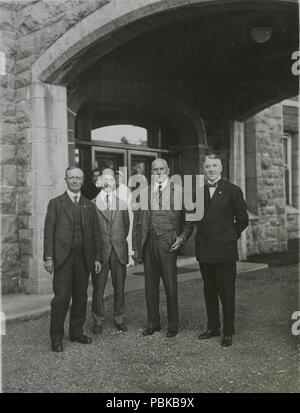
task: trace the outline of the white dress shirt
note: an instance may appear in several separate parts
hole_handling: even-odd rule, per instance
[[[102,189],[98,195],[97,194],[96,201],[96,206],[97,206],[99,210],[103,210],[103,203],[108,208],[113,205],[113,191],[109,192],[109,193],[103,190]],[[107,201],[107,194],[108,196],[108,204]],[[102,199],[102,204],[101,202]]]
[[[211,198],[212,198],[216,189],[216,187],[209,187],[210,197]],[[221,177],[219,177],[216,181],[212,182],[208,180],[209,185],[210,184],[214,184],[218,183],[221,179]]]
[[[67,193],[72,202],[75,202],[74,199],[75,196],[77,196],[77,202],[81,201],[80,200],[81,192],[79,191],[78,193],[74,193],[68,189],[67,188]]]
[[[166,179],[160,183],[159,182],[155,182],[154,184],[154,188],[153,191],[156,192],[158,191],[159,187],[160,184],[161,186],[162,191],[168,184],[169,179],[168,178]]]

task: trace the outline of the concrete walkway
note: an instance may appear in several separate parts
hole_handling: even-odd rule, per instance
[[[34,294],[32,295],[20,293],[18,294],[3,295],[1,302],[0,310],[5,314],[6,322],[22,321],[39,317],[42,315],[47,314],[50,310],[50,303],[54,295],[40,295]],[[194,257],[180,257],[178,260],[179,275],[178,273],[178,282],[192,280],[200,277],[199,267],[197,262]],[[143,265],[137,265],[127,269],[127,275],[125,289],[128,293],[128,291],[140,290],[144,288],[144,276],[139,274],[143,272]],[[237,270],[238,274],[263,269],[268,267],[268,264],[263,264],[243,262],[237,262]],[[111,279],[109,279],[106,287],[105,296],[112,295],[113,291]],[[91,301],[91,297],[92,287],[90,282],[89,291],[89,301]]]

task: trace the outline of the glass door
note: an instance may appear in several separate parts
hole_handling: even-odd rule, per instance
[[[140,175],[144,175],[147,179],[150,184],[151,181],[151,167],[152,161],[158,157],[157,152],[144,151],[132,150],[128,150],[128,177],[136,174]]]
[[[127,167],[127,158],[125,149],[121,149],[102,147],[92,147],[92,169],[99,169],[101,173],[105,168],[109,168],[117,171],[121,167]]]

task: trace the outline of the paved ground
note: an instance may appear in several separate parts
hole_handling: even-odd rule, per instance
[[[109,316],[103,334],[95,338],[92,345],[86,346],[65,341],[65,352],[58,354],[50,352],[48,335],[49,315],[34,320],[8,325],[7,334],[3,341],[3,392],[10,392],[213,392],[299,392],[299,365],[300,345],[298,339],[291,335],[291,313],[299,309],[298,296],[298,283],[299,265],[294,265],[239,274],[237,285],[237,311],[236,324],[237,330],[233,347],[221,348],[219,337],[206,341],[197,340],[198,331],[205,326],[205,311],[202,290],[202,283],[200,279],[184,281],[179,284],[181,325],[180,334],[172,339],[166,338],[166,312],[164,295],[161,296],[161,307],[163,331],[145,339],[141,334],[145,319],[145,307],[143,291],[134,291],[127,293],[127,308],[129,331],[125,333],[116,333]],[[107,313],[111,315],[112,297],[107,297]]]

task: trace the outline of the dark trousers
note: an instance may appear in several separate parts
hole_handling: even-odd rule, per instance
[[[160,236],[148,235],[143,252],[143,259],[145,275],[145,289],[148,323],[148,328],[156,328],[160,327],[159,300],[159,290],[160,278],[162,278],[163,284],[165,289],[167,305],[168,327],[175,330],[178,328],[178,301],[177,278],[177,269],[176,262],[177,256],[175,252],[170,253],[169,251],[176,237],[176,233],[172,230]]]
[[[82,247],[78,247],[71,250],[67,259],[58,269],[54,269],[53,287],[54,297],[51,302],[50,335],[52,343],[58,343],[62,341],[64,334],[64,323],[71,299],[72,297],[72,302],[70,314],[69,327],[69,337],[77,337],[83,334],[83,326],[86,318],[87,296],[87,291],[89,278],[89,274],[85,262],[84,251]]]
[[[126,265],[121,264],[113,248],[106,264],[103,265],[99,274],[92,273],[93,290],[92,301],[92,315],[95,326],[101,326],[104,322],[105,316],[104,297],[104,293],[108,277],[109,270],[111,270],[111,275],[114,292],[114,298],[113,319],[116,324],[124,324],[125,302],[125,296],[124,291],[126,275]]]
[[[236,262],[224,263],[205,263],[199,262],[200,270],[203,278],[204,286],[204,292],[208,321],[207,328],[215,330],[220,328],[219,309],[219,298],[221,302],[223,313],[223,334],[227,336],[234,334],[234,322],[235,300]]]

